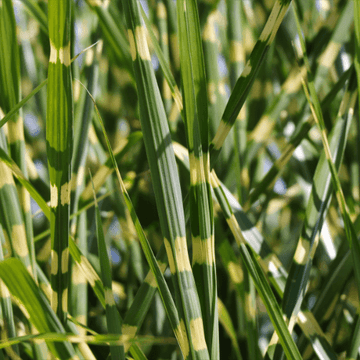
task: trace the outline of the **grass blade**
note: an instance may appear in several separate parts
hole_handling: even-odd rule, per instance
[[[225,306],[219,298],[218,300],[219,320],[222,325],[230,338],[238,360],[242,360],[242,358],[239,347],[237,342],[236,333],[234,326],[232,322],[231,317]]]
[[[209,143],[209,124],[207,106],[206,82],[200,30],[199,16],[196,2],[191,0],[177,3],[178,17],[178,26],[180,33],[180,48],[181,70],[183,89],[185,127],[189,152],[190,166],[190,209],[193,252],[192,264],[195,280],[198,290],[204,324],[205,338],[211,359],[219,359],[218,336],[218,324],[215,261],[215,244],[213,224],[213,209],[210,182],[210,162],[208,149]]]
[[[214,164],[227,136],[235,121],[245,101],[261,65],[282,21],[290,4],[291,0],[285,0],[283,1],[277,0],[274,5],[272,11],[261,35],[255,46],[245,67],[232,92],[225,109],[217,132],[210,145],[211,157],[211,164]]]
[[[185,359],[208,358],[208,351],[206,345],[199,301],[187,250],[185,230],[184,212],[182,206],[180,185],[168,127],[163,106],[153,72],[143,27],[140,16],[139,5],[135,0],[128,2],[123,2],[126,18],[137,87],[140,103],[140,117],[144,138],[145,145],[149,162],[162,231],[173,278],[180,318],[180,325],[176,331],[177,335],[181,339],[180,344]]]
[[[52,307],[64,324],[66,320],[68,297],[68,263],[69,251],[68,247],[69,229],[69,214],[71,186],[70,182],[71,176],[71,171],[73,112],[73,107],[70,50],[70,13],[71,1],[50,0],[48,8],[49,18],[49,34],[51,51],[50,55],[48,76],[47,111],[47,121],[46,134],[51,193],[51,214],[50,219],[52,246],[52,273],[51,282],[53,290],[52,301]]]
[[[176,307],[168,287],[163,276],[163,272],[165,271],[166,265],[157,262],[137,216],[120,174],[115,158],[111,149],[110,143],[106,133],[105,128],[97,108],[95,102],[90,93],[88,94],[94,102],[95,107],[107,145],[109,151],[112,164],[116,171],[117,176],[124,199],[142,246],[147,260],[152,272],[152,276],[149,274],[147,279],[145,279],[146,283],[149,283],[151,287],[154,287],[154,279],[156,283],[171,325],[176,337],[177,337],[181,351],[185,345],[184,343],[183,334],[179,330],[181,325]],[[135,335],[136,331],[142,320],[140,316],[133,326],[129,324],[129,317],[132,313],[129,309],[128,318],[125,318],[125,323],[123,327],[124,332],[131,336]],[[145,293],[147,285],[142,292]],[[147,296],[151,297],[151,291]],[[162,257],[161,252],[158,257]]]
[[[99,255],[100,259],[101,275],[102,281],[104,285],[105,299],[106,310],[106,314],[108,329],[111,334],[117,334],[121,335],[121,319],[116,306],[112,289],[111,268],[102,227],[102,222],[99,208],[97,203],[95,191],[94,187],[93,187],[95,203],[96,217],[96,222],[98,246]],[[125,358],[124,347],[120,346],[110,346],[111,355],[113,360]]]

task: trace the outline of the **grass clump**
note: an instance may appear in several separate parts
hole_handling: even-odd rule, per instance
[[[0,9],[0,359],[262,359],[355,359],[359,358],[360,220],[360,134],[358,107],[360,17],[358,1],[325,0],[317,2],[212,0],[148,0],[80,1],[1,0]]]

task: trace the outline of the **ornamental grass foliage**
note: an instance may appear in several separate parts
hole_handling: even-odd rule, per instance
[[[360,281],[360,122],[357,102],[360,79],[360,0],[20,0],[0,0],[0,359],[105,359],[204,360],[359,359],[360,335],[359,299]]]

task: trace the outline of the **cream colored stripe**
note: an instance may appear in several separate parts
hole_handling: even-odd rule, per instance
[[[141,59],[145,61],[151,61],[151,59],[148,46],[146,39],[146,31],[144,27],[142,26],[137,26],[135,29],[136,42],[137,50]]]
[[[211,104],[215,104],[216,102],[216,86],[214,82],[210,81],[209,80],[207,88],[208,98]]]
[[[184,271],[191,271],[191,269],[187,248],[186,237],[177,237],[175,240],[175,254],[178,267],[179,272]]]
[[[236,284],[239,284],[243,282],[243,272],[240,265],[234,262],[229,262],[228,265],[228,269],[230,276],[231,280]]]
[[[25,228],[24,224],[20,224],[16,225],[12,225],[12,233],[11,235],[13,247],[18,256],[23,257],[23,258],[27,256],[28,256],[28,249],[26,239],[26,235]]]
[[[65,288],[62,294],[62,308],[63,312],[67,312],[68,310],[68,288]]]
[[[209,238],[201,241],[200,237],[195,238],[197,239],[193,239],[193,264],[197,263],[200,264],[214,265],[215,260],[213,248],[213,238]]]
[[[341,48],[341,44],[331,41],[322,55],[321,55],[319,60],[319,64],[327,68],[330,68],[338,55]]]
[[[100,7],[102,4],[101,0],[88,0],[89,5],[95,7]]]
[[[20,115],[16,120],[17,121],[9,121],[8,124],[8,135],[9,143],[12,144],[18,141],[24,141],[23,118]]]
[[[60,63],[68,67],[71,63],[70,51],[71,49],[70,44],[70,40],[69,42],[66,46],[59,49],[59,57]]]
[[[56,185],[51,185],[50,187],[51,195],[50,206],[53,207],[57,207],[58,201],[58,189]]]
[[[115,304],[115,302],[113,294],[111,289],[107,288],[104,289],[105,295],[105,304],[109,306],[114,306]]]
[[[175,263],[174,260],[171,246],[169,242],[166,238],[164,238],[164,242],[167,254],[170,270],[171,273],[174,274],[176,273]]]
[[[136,334],[137,330],[137,326],[132,326],[127,324],[123,324],[122,327],[122,333],[123,335],[127,335],[130,337],[134,337]],[[127,352],[131,345],[131,343],[126,343],[124,347],[125,347],[125,352]]]
[[[63,274],[67,272],[68,272],[69,253],[69,248],[67,248],[63,250],[61,258],[61,270]]]
[[[245,54],[243,46],[241,42],[233,40],[230,44],[230,62],[234,63],[235,62],[245,63]]]
[[[198,351],[207,349],[207,344],[206,346],[204,331],[202,318],[198,318],[190,321],[190,328],[191,340],[195,351]]]
[[[276,0],[270,15],[262,32],[260,36],[259,40],[264,42],[265,41],[269,43],[272,42],[274,36],[280,24],[279,17],[282,15],[277,16],[281,8],[280,0]],[[283,8],[282,13],[284,10]],[[271,37],[269,36],[272,35]]]
[[[52,291],[51,304],[51,306],[54,312],[56,313],[58,308],[58,295],[56,291]]]
[[[221,120],[219,127],[212,142],[214,146],[215,150],[220,150],[220,149],[224,142],[226,138],[226,137],[231,129],[231,126],[224,122],[224,120]]]
[[[130,51],[133,62],[134,61],[136,60],[136,50],[135,41],[133,33],[131,29],[128,29],[128,34],[130,46]]]
[[[1,161],[0,162],[0,190],[3,186],[8,185],[15,185],[13,178],[12,173],[8,167]]]
[[[58,272],[58,253],[53,250],[51,250],[51,275],[56,275]]]
[[[77,264],[73,264],[75,265],[72,268],[72,273],[71,271],[72,277],[72,284],[74,285],[85,284],[87,283],[86,279],[83,275],[83,274],[80,269],[80,268]]]
[[[310,242],[300,237],[296,250],[294,257],[294,259],[297,263],[301,265],[305,265],[307,262],[309,256],[310,246]]]
[[[248,61],[244,69],[243,70],[242,74],[241,72],[241,77],[246,77],[251,73],[252,67],[250,64],[250,62]]]
[[[206,41],[213,42],[211,43],[216,43],[217,39],[215,30],[214,21],[215,20],[213,14],[212,14],[210,15],[209,15],[206,23],[204,28],[203,35],[203,40]]]
[[[145,278],[144,281],[150,285],[148,286],[155,287],[153,288],[157,287],[157,285],[155,277],[152,272],[153,271],[149,271],[149,272]],[[159,262],[158,263],[161,273],[164,273],[166,269],[167,265],[167,264]]]
[[[189,353],[189,345],[184,322],[185,321],[181,320],[179,325],[178,326],[175,330],[175,335],[177,339],[184,358],[186,359]]]
[[[61,204],[62,206],[71,204],[70,203],[71,187],[71,185],[69,181],[61,186]]]
[[[49,62],[55,64],[56,64],[57,59],[58,55],[58,52],[55,46],[50,39],[50,55]]]
[[[269,138],[275,126],[275,122],[267,115],[263,115],[258,124],[252,132],[250,136],[251,139],[258,143],[261,143]]]
[[[166,7],[165,7],[164,3],[158,3],[157,6],[157,17],[160,19],[166,19],[167,15]]]

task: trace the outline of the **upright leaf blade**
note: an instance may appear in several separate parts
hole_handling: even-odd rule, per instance
[[[97,235],[98,249],[100,261],[101,272],[101,276],[104,286],[107,324],[108,328],[110,334],[122,334],[121,327],[121,319],[115,303],[114,296],[112,289],[112,285],[111,268],[107,250],[102,226],[102,222],[100,212],[96,198],[94,187],[93,188],[94,192],[95,206],[96,223]],[[110,346],[111,356],[113,360],[125,358],[124,350],[124,346],[116,346]]]
[[[210,181],[210,161],[208,149],[209,145],[209,125],[205,70],[200,29],[200,24],[196,1],[192,0],[177,1],[178,24],[180,35],[180,54],[184,104],[184,117],[190,163],[190,204],[191,228],[193,251],[192,267],[197,285],[204,323],[205,337],[211,359],[219,359],[217,290],[215,264],[215,254],[213,210]]]
[[[145,30],[141,22],[139,3],[134,0],[123,2],[127,22],[128,32],[138,94],[140,101],[140,117],[156,200],[163,235],[175,289],[180,318],[180,324],[176,332],[178,338],[182,339],[180,345],[183,355],[187,359],[208,359],[209,355],[206,344],[199,300],[190,264],[186,241],[185,223],[179,178],[164,109],[152,67],[150,55],[146,41]]]
[[[69,213],[71,186],[71,166],[73,127],[73,107],[70,51],[71,53],[70,34],[70,18],[71,0],[49,0],[48,11],[50,49],[50,54],[48,76],[46,135],[51,194],[51,214],[50,218],[51,234],[51,245],[52,270],[51,283],[53,291],[52,298],[52,307],[64,324],[66,320],[68,298],[68,263],[69,251],[68,247],[69,229]]]

